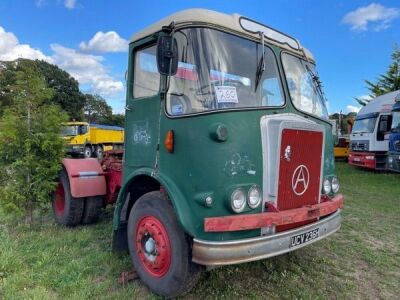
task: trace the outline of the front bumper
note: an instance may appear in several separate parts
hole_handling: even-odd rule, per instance
[[[350,152],[349,155],[348,159],[348,163],[351,165],[362,167],[370,169],[375,169],[376,167],[376,162],[374,153],[366,152]]]
[[[242,263],[268,258],[292,251],[298,249],[322,239],[334,233],[340,228],[341,218],[340,209],[333,214],[317,222],[291,230],[271,235],[254,238],[232,241],[217,242],[194,239],[193,243],[192,256],[193,262],[203,265],[210,266],[218,266]],[[290,247],[291,241],[290,237],[309,232],[318,228],[319,234],[318,238],[312,240],[294,247]]]
[[[68,145],[67,148],[67,154],[83,154],[84,152],[84,146],[82,145]]]
[[[386,165],[387,156],[387,152],[383,151],[371,152],[363,152],[351,151],[349,154],[348,163],[355,166],[362,167],[370,169],[379,170],[386,170],[387,166]]]

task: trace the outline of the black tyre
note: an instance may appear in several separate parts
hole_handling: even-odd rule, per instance
[[[97,158],[100,160],[103,158],[103,147],[101,145],[97,145],[96,147],[96,151],[95,153]]]
[[[201,266],[194,264],[191,260],[191,245],[190,240],[181,229],[176,219],[174,211],[172,206],[168,199],[159,192],[150,192],[139,198],[131,210],[128,223],[128,241],[130,254],[135,270],[142,280],[153,292],[164,297],[174,297],[185,294],[195,285],[200,277],[201,271]]]
[[[84,208],[82,220],[82,224],[91,224],[97,221],[103,207],[103,201],[102,197],[98,196],[93,196],[95,197],[89,197],[85,198],[84,203]]]
[[[90,146],[85,146],[84,151],[84,158],[91,158],[93,154],[92,149],[92,147]]]
[[[57,188],[53,193],[53,201],[52,203],[55,219],[58,224],[66,226],[74,226],[80,223],[83,215],[84,203],[83,198],[74,198],[71,194],[69,181],[68,176],[65,170],[60,172],[59,181]]]

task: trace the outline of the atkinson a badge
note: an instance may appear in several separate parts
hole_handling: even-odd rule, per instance
[[[309,172],[306,166],[304,165],[299,165],[295,170],[292,177],[292,189],[295,194],[299,196],[303,195],[306,191],[308,187],[309,183]]]

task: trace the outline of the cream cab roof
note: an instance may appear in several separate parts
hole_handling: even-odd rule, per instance
[[[243,29],[240,24],[240,18],[245,17],[238,14],[230,15],[214,11],[203,9],[188,9],[173,14],[153,24],[139,32],[133,35],[130,41],[134,42],[151,35],[161,30],[162,26],[167,26],[174,22],[176,26],[189,25],[206,25],[208,24],[215,25],[244,34],[253,36],[259,39],[259,35],[251,33]],[[303,50],[309,59],[314,60],[312,53],[308,50],[300,45],[301,50],[296,50],[285,44],[282,44],[266,38],[266,41],[285,49],[302,55]]]

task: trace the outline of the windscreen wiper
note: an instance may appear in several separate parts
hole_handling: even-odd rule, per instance
[[[257,66],[255,80],[255,92],[256,92],[260,81],[263,73],[265,70],[265,58],[264,39],[264,35],[261,31],[259,32],[262,44],[262,56]]]
[[[320,94],[321,98],[324,99],[325,99],[324,92],[323,94],[322,87],[322,83],[320,79],[319,80],[319,76],[314,73],[311,69],[308,64],[305,64],[305,66],[310,75],[313,82],[313,84],[315,88],[316,89],[318,94]]]

